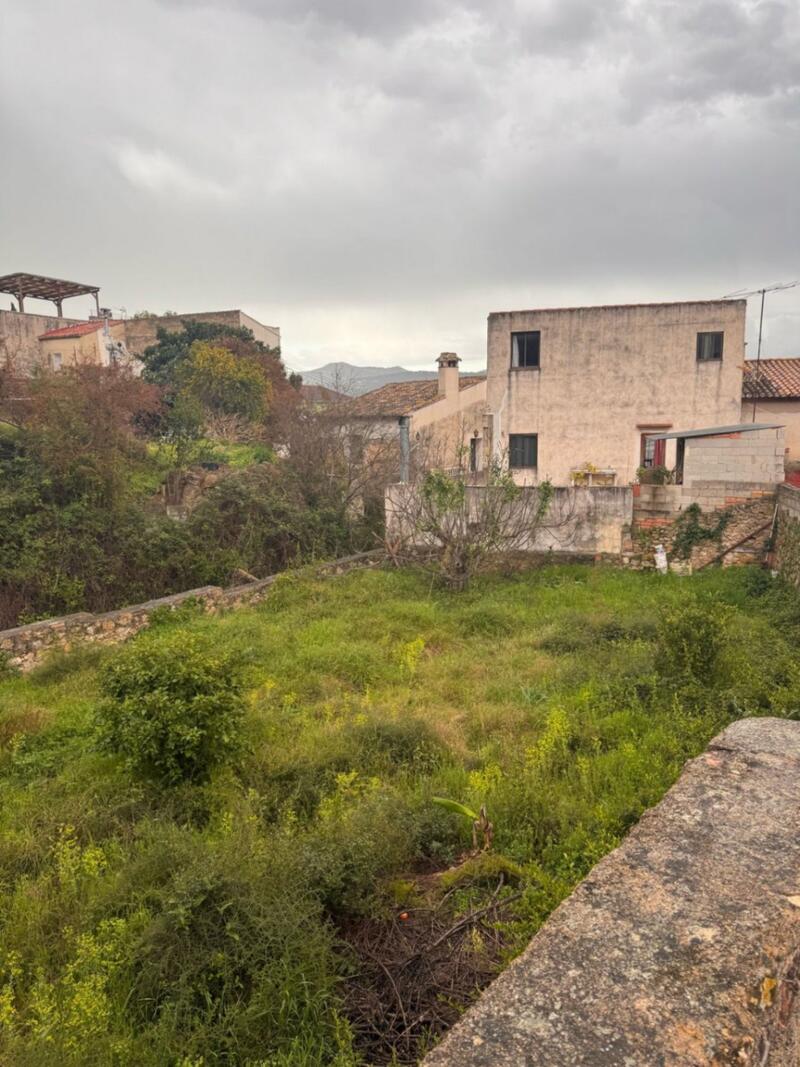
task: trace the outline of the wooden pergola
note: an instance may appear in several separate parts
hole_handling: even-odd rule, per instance
[[[19,311],[24,312],[24,301],[26,297],[51,301],[56,305],[58,317],[62,317],[62,300],[86,294],[94,295],[98,316],[100,311],[99,300],[99,287],[65,280],[19,272],[0,276],[0,293],[10,294],[17,298]]]

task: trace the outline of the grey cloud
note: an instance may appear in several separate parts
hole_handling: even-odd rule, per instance
[[[0,18],[0,77],[5,102],[0,199],[7,267],[98,280],[113,305],[191,308],[240,304],[268,321],[281,321],[290,359],[301,362],[322,351],[419,364],[451,337],[479,360],[487,311],[522,300],[552,303],[710,296],[800,271],[798,108],[798,8],[791,2],[619,0],[602,5],[584,0],[513,0],[423,3],[149,0],[134,5],[93,0],[6,0]],[[800,327],[789,306],[768,340],[786,354],[792,325]]]

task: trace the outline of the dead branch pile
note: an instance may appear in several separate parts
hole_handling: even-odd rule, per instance
[[[411,909],[390,920],[363,919],[350,921],[340,927],[340,935],[350,950],[355,970],[344,979],[344,1006],[359,1051],[369,1065],[415,1065],[427,1049],[456,1022],[464,1010],[499,971],[507,943],[498,924],[507,916],[507,908],[522,894],[500,895],[502,881],[487,904],[457,918],[445,912],[440,904]]]

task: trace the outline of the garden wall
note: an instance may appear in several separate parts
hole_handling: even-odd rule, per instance
[[[690,1067],[735,1064],[745,1067],[797,1067],[800,1048],[800,837],[797,833],[797,799],[800,794],[800,722],[751,718],[734,723],[713,740],[705,754],[687,764],[677,784],[554,912],[521,956],[493,983],[436,1050],[423,1060],[424,1067],[495,1067],[536,1063],[537,1067],[587,1067],[630,1064]]]
[[[553,551],[562,554],[593,557],[599,555],[620,557],[623,549],[623,533],[631,524],[633,512],[632,488],[627,487],[555,487],[548,513],[531,540],[519,549],[534,553]],[[405,536],[421,544],[420,536],[411,529],[408,517],[414,513],[413,500],[418,488],[409,484],[398,484],[387,487],[385,503],[387,538],[399,538]],[[480,495],[488,491],[485,486],[468,486],[467,490],[468,500],[476,506]],[[521,494],[536,493],[535,488],[521,488]]]
[[[800,587],[800,488],[786,484],[780,487],[778,494],[778,508],[774,554],[774,565],[784,578]]]
[[[69,651],[80,643],[112,644],[124,641],[146,626],[155,611],[173,610],[188,602],[201,601],[206,612],[213,613],[265,599],[272,585],[281,575],[275,575],[229,588],[206,586],[101,614],[79,613],[0,631],[0,654],[11,666],[24,671],[32,669],[49,653],[55,650]],[[378,565],[384,558],[383,550],[374,550],[318,565],[311,570],[321,576],[340,575],[353,569]]]

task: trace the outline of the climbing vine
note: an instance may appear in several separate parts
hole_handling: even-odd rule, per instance
[[[788,581],[796,585],[800,585],[800,520],[785,513],[780,515],[776,543],[776,562],[781,575]]]
[[[672,540],[672,554],[679,559],[689,559],[694,548],[703,543],[714,542],[721,544],[723,535],[731,517],[730,512],[721,512],[713,525],[707,525],[702,522],[702,511],[698,504],[692,502],[673,524],[674,533]]]

